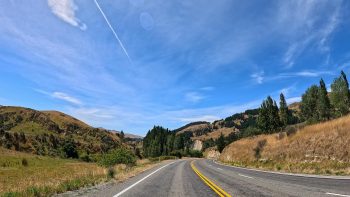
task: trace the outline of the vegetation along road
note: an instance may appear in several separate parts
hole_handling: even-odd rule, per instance
[[[170,162],[151,170],[147,171],[124,182],[107,188],[100,189],[84,195],[91,196],[153,196],[247,196],[343,196],[350,196],[350,177],[340,177],[309,175],[294,175],[281,173],[267,172],[234,167],[219,164],[211,160],[201,159],[189,159],[185,160],[179,160]]]

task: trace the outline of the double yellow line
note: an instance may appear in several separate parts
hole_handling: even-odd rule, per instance
[[[194,172],[201,178],[203,182],[207,184],[211,189],[221,197],[231,197],[231,195],[230,195],[218,186],[211,181],[211,180],[206,177],[195,167],[194,162],[193,160],[191,163],[191,166]]]

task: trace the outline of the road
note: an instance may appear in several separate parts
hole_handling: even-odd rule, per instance
[[[280,197],[285,196],[324,196],[328,197],[337,196],[350,197],[350,179],[327,178],[320,176],[311,177],[307,176],[298,176],[257,171],[218,164],[210,160],[201,159],[199,160],[179,160],[162,165],[154,169],[147,171],[124,182],[85,194],[82,196],[105,196],[109,197],[116,196],[140,196],[144,197],[171,196],[218,196],[217,191],[215,193],[215,187],[211,188],[209,183],[205,181],[207,179],[230,196],[276,196]],[[199,176],[190,165],[193,163],[194,167],[200,174]]]

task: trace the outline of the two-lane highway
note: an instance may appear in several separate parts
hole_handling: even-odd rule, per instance
[[[173,196],[248,196],[323,196],[328,197],[337,196],[350,197],[350,177],[344,177],[300,176],[259,171],[222,165],[209,160],[200,159],[198,160],[180,160],[169,162],[151,170],[145,172],[128,180],[123,183],[115,184],[109,187],[98,189],[88,193],[80,194],[83,196],[105,196],[109,197],[116,196],[140,196],[144,197]]]

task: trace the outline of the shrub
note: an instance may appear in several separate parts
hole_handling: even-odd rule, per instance
[[[117,164],[136,165],[136,157],[131,151],[124,148],[120,148],[112,151],[106,154],[102,155],[102,156],[98,163],[102,166],[108,167],[115,166],[113,165]]]
[[[113,167],[109,167],[107,171],[107,178],[112,179],[110,178],[114,178],[115,172],[114,168]]]
[[[27,167],[28,166],[28,162],[26,158],[23,158],[21,162],[22,164],[22,166]]]
[[[190,149],[189,154],[188,156],[193,157],[202,158],[203,157],[203,153],[201,151],[195,150],[191,150]]]
[[[91,162],[93,160],[91,159],[89,154],[84,153],[80,155],[80,160],[87,162]]]
[[[171,156],[175,156],[179,158],[180,160],[182,157],[183,153],[181,151],[177,150],[176,151],[172,151],[170,154]]]
[[[254,155],[257,160],[261,157],[261,152],[263,148],[266,144],[267,140],[265,139],[258,141],[257,146],[253,149],[255,153],[255,155]]]

